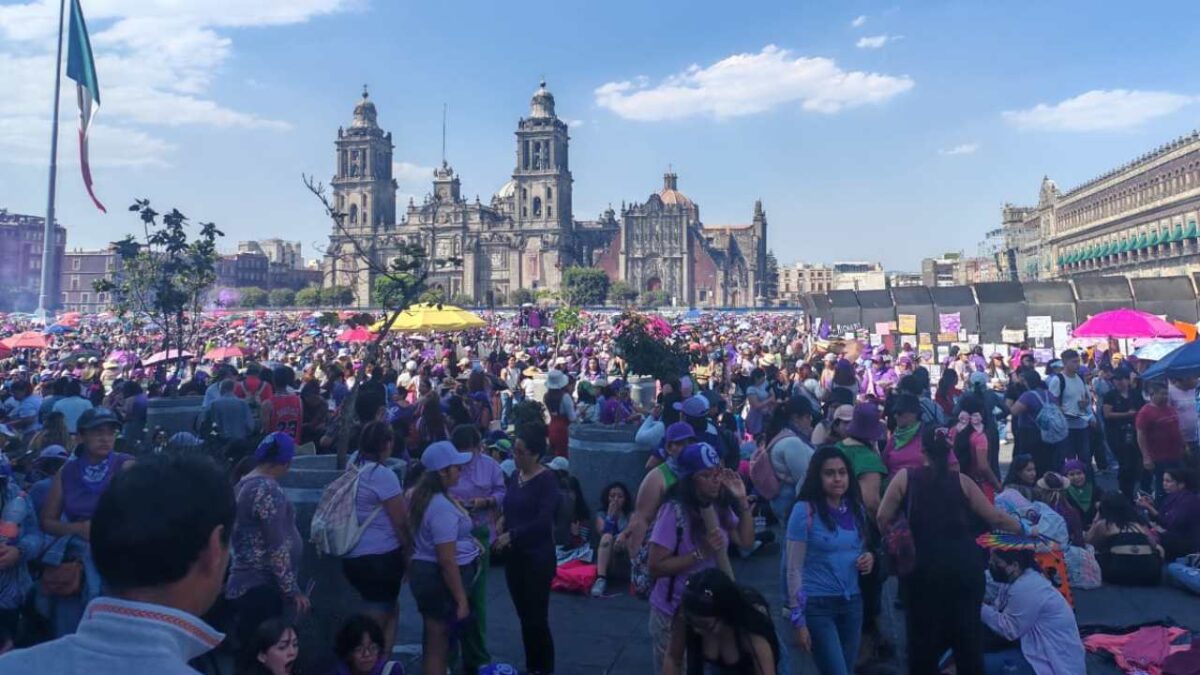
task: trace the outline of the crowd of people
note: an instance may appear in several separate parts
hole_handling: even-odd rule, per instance
[[[488,569],[499,565],[520,626],[526,673],[555,673],[556,645],[548,615],[552,588],[572,587],[596,598],[628,592],[645,599],[654,673],[792,673],[810,659],[821,673],[835,675],[895,660],[897,646],[883,621],[885,581],[894,576],[905,615],[908,672],[1083,674],[1085,654],[1072,607],[1072,591],[1107,584],[1146,585],[1195,574],[1200,543],[1196,379],[1141,380],[1146,364],[1120,354],[1115,344],[1065,352],[1044,365],[1026,348],[988,355],[975,346],[939,360],[904,343],[891,350],[853,340],[820,340],[800,314],[704,315],[671,320],[670,337],[690,359],[687,374],[638,386],[616,343],[616,314],[588,314],[565,335],[524,316],[490,317],[488,328],[444,335],[394,335],[379,343],[342,339],[343,329],[314,315],[211,316],[197,327],[195,354],[236,343],[244,357],[215,363],[196,357],[149,359],[154,331],[107,317],[81,317],[42,350],[20,351],[4,363],[0,466],[0,652],[0,672],[192,672],[221,672],[213,649],[235,656],[237,673],[291,674],[304,653],[297,628],[314,611],[311,570],[301,569],[305,542],[285,478],[299,454],[338,454],[346,473],[326,489],[312,526],[312,544],[337,558],[360,603],[332,637],[334,673],[399,675],[393,653],[405,584],[422,619],[422,673],[501,673],[488,642]],[[627,426],[631,448],[651,448],[640,485],[615,482],[588,496],[571,470],[570,429],[575,425]],[[734,560],[779,551],[777,606],[735,574]],[[157,428],[159,400],[190,396],[199,402],[195,422],[182,431]],[[1001,447],[1011,439],[1013,456],[1003,472]]]

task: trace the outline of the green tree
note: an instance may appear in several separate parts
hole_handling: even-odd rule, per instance
[[[564,302],[569,305],[584,306],[603,305],[610,290],[610,281],[606,273],[602,269],[591,267],[570,267],[563,271],[561,291]]]
[[[446,295],[443,289],[441,287],[425,289],[420,295],[418,299],[420,303],[431,304],[442,303],[446,302]]]
[[[471,296],[460,293],[450,297],[448,304],[459,307],[472,307],[477,305],[476,300]]]
[[[321,289],[317,286],[308,286],[295,293],[294,301],[296,305],[304,307],[310,307],[314,308],[320,306],[321,302]]]
[[[534,302],[534,293],[528,289],[522,288],[518,288],[511,291],[508,298],[511,305],[518,306],[529,304]]]
[[[372,289],[371,306],[394,307],[400,300],[400,296],[402,292],[401,284],[395,280],[388,276],[379,276],[375,278]]]
[[[244,287],[238,289],[239,297],[239,305],[243,308],[259,308],[267,305],[268,296],[267,292],[261,288],[253,287]]]
[[[665,307],[671,305],[671,298],[670,294],[663,290],[644,291],[640,297],[640,306],[648,308]]]
[[[269,304],[273,307],[290,307],[294,305],[296,294],[293,290],[286,288],[278,288],[269,292]]]
[[[113,250],[121,260],[120,276],[98,280],[92,284],[95,292],[111,294],[115,310],[122,315],[144,315],[162,330],[162,348],[182,351],[193,345],[201,325],[200,317],[208,293],[216,279],[216,239],[225,235],[211,223],[200,223],[197,237],[189,237],[189,219],[175,208],[162,216],[152,208],[148,199],[138,199],[129,208],[141,221],[141,236],[129,235],[113,244]]]
[[[352,288],[345,286],[338,286],[336,285],[320,289],[321,304],[328,306],[337,307],[344,307],[353,303],[355,299],[355,295]]]
[[[635,302],[638,297],[638,292],[636,288],[627,282],[623,281],[616,281],[610,285],[608,293],[608,298],[620,306],[627,306]]]

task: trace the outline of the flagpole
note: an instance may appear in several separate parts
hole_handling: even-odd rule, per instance
[[[65,0],[60,0],[60,4],[53,100],[51,148],[50,153],[47,206],[43,238],[43,252],[38,305],[35,315],[48,325],[52,302],[50,295],[54,271],[56,240],[55,212],[59,111],[62,68],[62,48],[64,27]]]

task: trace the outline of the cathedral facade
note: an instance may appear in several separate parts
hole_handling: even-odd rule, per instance
[[[369,306],[377,270],[390,264],[403,244],[421,244],[431,258],[454,261],[432,270],[428,286],[443,290],[447,296],[466,295],[487,306],[504,304],[514,289],[557,290],[564,269],[571,266],[595,266],[605,270],[613,281],[625,281],[641,291],[663,291],[675,306],[714,307],[752,307],[767,302],[767,221],[760,202],[756,202],[750,224],[707,226],[701,223],[698,205],[678,191],[675,173],[665,174],[663,188],[642,203],[623,205],[619,214],[609,207],[596,221],[573,220],[568,124],[556,117],[554,98],[543,82],[532,98],[529,116],[519,120],[516,132],[515,167],[511,177],[487,203],[462,198],[460,179],[445,161],[433,173],[431,191],[419,204],[411,199],[402,217],[397,220],[396,184],[391,174],[393,146],[391,134],[378,127],[376,107],[364,91],[349,128],[339,128],[336,143],[336,173],[331,183],[335,208],[344,215],[343,227],[332,232],[324,260],[325,284],[353,287],[359,306]]]

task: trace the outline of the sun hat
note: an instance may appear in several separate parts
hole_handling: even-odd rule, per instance
[[[853,420],[854,416],[854,406],[848,404],[844,404],[837,407],[834,412],[832,418],[833,421],[838,421],[849,422]]]
[[[522,371],[522,375],[529,377],[536,377],[543,374],[542,370],[535,366],[531,366]]]
[[[429,445],[422,454],[420,461],[425,468],[430,471],[439,471],[449,467],[468,463],[472,458],[471,454],[458,451],[456,447],[448,441],[438,441]]]
[[[684,477],[692,475],[702,471],[720,466],[720,458],[715,448],[710,444],[701,442],[689,445],[681,452],[676,461],[679,475]]]
[[[561,389],[567,386],[569,381],[565,373],[557,369],[553,369],[548,371],[546,379],[546,387],[552,390]]]
[[[665,434],[665,443],[674,443],[687,440],[695,440],[696,436],[695,432],[691,425],[685,422],[675,422],[668,427]]]
[[[111,409],[104,407],[96,407],[84,411],[78,419],[77,425],[77,429],[81,431],[93,429],[104,426],[110,426],[116,428],[120,427],[121,423]]]
[[[556,471],[569,472],[569,462],[567,458],[559,456],[556,456],[549,461],[546,465],[549,469]]]
[[[697,418],[706,416],[710,407],[708,399],[700,395],[695,395],[681,402],[674,403],[672,407],[678,411],[689,417]]]
[[[886,434],[886,427],[879,416],[879,406],[873,403],[861,403],[853,407],[852,418],[846,431],[846,435],[861,441],[870,442],[878,441]]]

